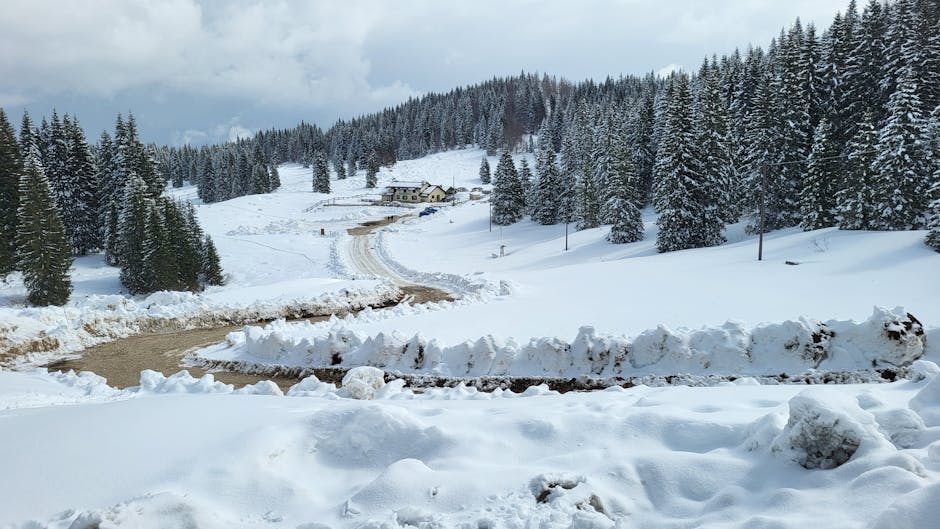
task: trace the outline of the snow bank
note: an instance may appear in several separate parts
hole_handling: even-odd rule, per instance
[[[881,434],[872,415],[860,408],[853,398],[835,398],[831,395],[820,396],[808,390],[789,400],[789,421],[781,434],[774,440],[771,450],[792,460],[807,469],[832,469],[844,464],[859,451],[865,452],[885,448],[887,442]]]
[[[423,373],[459,377],[502,376],[571,377],[586,375],[601,377],[690,374],[769,375],[783,373],[801,373],[809,370],[850,371],[906,366],[925,354],[926,340],[920,323],[902,308],[891,310],[876,308],[864,322],[844,321],[821,322],[807,318],[748,329],[733,321],[716,328],[671,330],[663,325],[632,338],[600,334],[591,326],[582,327],[571,342],[553,337],[533,338],[523,345],[510,338],[488,336],[447,347],[421,334],[406,336],[395,331],[368,336],[356,330],[355,325],[374,316],[372,311],[364,311],[356,318],[333,318],[329,322],[293,324],[277,321],[263,328],[251,327],[229,334],[224,344],[199,351],[195,362],[232,361],[252,364],[300,367],[321,366],[369,366],[405,373]],[[435,309],[398,307],[381,312],[383,317],[403,311]]]
[[[358,310],[373,305],[383,305],[399,298],[401,291],[391,283],[368,281],[352,284],[346,282],[330,281],[305,296],[302,285],[284,285],[284,294],[271,297],[271,291],[279,291],[276,286],[266,285],[267,297],[238,296],[223,290],[195,294],[187,292],[158,292],[141,299],[130,298],[119,295],[94,295],[65,306],[21,309],[0,308],[0,358],[18,365],[37,365],[99,343],[141,333],[247,323],[278,318],[320,315]]]

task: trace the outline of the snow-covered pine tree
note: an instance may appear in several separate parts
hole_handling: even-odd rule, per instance
[[[593,172],[593,167],[589,164],[585,164],[582,175],[577,184],[577,208],[576,212],[577,220],[577,229],[580,230],[592,229],[600,226],[602,222],[601,215],[601,206],[595,178]]]
[[[330,192],[330,178],[329,169],[326,157],[322,151],[318,151],[314,157],[313,168],[313,192],[329,194]]]
[[[639,181],[639,185],[636,191],[638,196],[638,205],[642,205],[648,202],[651,192],[653,177],[653,168],[656,158],[656,147],[653,140],[653,135],[655,123],[655,99],[652,87],[651,88],[646,90],[636,109],[631,129],[632,157]]]
[[[544,142],[540,136],[540,149],[536,165],[538,176],[537,186],[534,193],[535,197],[533,205],[533,220],[543,225],[551,225],[559,222],[559,204],[561,196],[559,173],[553,146],[549,137]]]
[[[172,236],[172,251],[178,264],[178,277],[179,287],[185,290],[192,291],[200,290],[199,276],[202,268],[203,245],[203,233],[196,216],[195,208],[189,203],[178,203],[165,198],[164,208],[167,227]]]
[[[610,190],[610,197],[605,206],[609,221],[612,225],[606,240],[616,244],[635,242],[643,239],[644,235],[640,210],[637,205],[638,201],[638,190],[640,179],[632,161],[632,155],[629,145],[624,141],[614,145],[612,172],[609,180]]]
[[[809,112],[810,104],[807,88],[809,75],[808,66],[802,53],[804,36],[799,19],[785,38],[781,37],[776,57],[778,61],[778,73],[773,82],[777,98],[777,110],[780,114],[780,119],[776,122],[779,133],[779,163],[775,168],[775,179],[778,187],[776,199],[780,207],[778,212],[779,220],[787,226],[797,225],[800,221],[799,193],[802,188],[802,180],[805,170],[813,134]]]
[[[224,278],[217,250],[211,238],[207,234],[204,239],[203,246],[202,272],[201,275],[203,281],[206,285],[217,286],[224,284]]]
[[[232,197],[244,196],[251,193],[252,189],[252,176],[250,160],[246,151],[244,148],[240,148],[236,159],[235,176],[232,187]]]
[[[28,112],[24,111],[21,123],[19,138],[19,144],[21,155],[21,159],[25,161],[29,157],[31,148],[39,143],[38,133]]]
[[[657,237],[657,249],[661,252],[673,251],[702,246],[703,236],[701,232],[700,205],[696,203],[696,194],[701,180],[698,172],[698,155],[695,149],[692,119],[692,104],[688,76],[680,73],[673,81],[670,90],[671,96],[666,112],[662,140],[657,151],[658,157],[654,173],[654,204],[659,215],[657,222],[659,229]]]
[[[877,213],[874,204],[874,189],[875,179],[873,168],[878,140],[878,132],[875,128],[873,111],[866,111],[854,137],[847,146],[847,161],[844,172],[846,177],[836,195],[836,210],[840,228],[850,230],[873,230],[873,223]]]
[[[265,163],[255,163],[251,170],[252,178],[252,191],[256,194],[260,194],[269,193],[271,190],[271,185],[269,179],[269,173]]]
[[[925,121],[921,113],[913,67],[906,67],[889,101],[885,126],[880,131],[876,157],[872,163],[875,175],[874,200],[877,212],[873,224],[877,229],[892,230],[920,229],[924,227],[926,210],[929,203],[927,195],[929,185],[925,177],[928,171],[924,133]]]
[[[493,223],[500,226],[510,225],[522,219],[524,210],[524,201],[522,187],[511,156],[507,150],[502,153],[493,178],[493,191],[490,198],[492,202],[492,213]]]
[[[17,212],[19,200],[19,193],[18,189],[23,172],[23,161],[15,133],[4,111],[0,107],[0,280],[10,273],[15,267],[15,241],[17,229]]]
[[[278,168],[276,162],[273,162],[269,169],[269,179],[270,187],[271,191],[275,191],[281,187],[281,183]]]
[[[491,184],[491,171],[489,163],[486,156],[483,155],[479,172],[480,179],[483,184]]]
[[[120,273],[121,284],[132,294],[148,293],[152,283],[151,270],[149,270],[150,261],[148,253],[148,236],[150,220],[150,212],[154,207],[154,200],[149,196],[146,183],[132,171],[128,177],[124,190],[124,195],[118,220],[119,232],[118,236]]]
[[[524,156],[520,162],[520,166],[518,172],[518,176],[521,187],[522,193],[521,201],[523,205],[523,210],[524,214],[528,213],[530,207],[529,198],[531,194],[532,186],[534,185],[532,172],[527,160]]]
[[[180,290],[179,279],[179,268],[173,252],[171,238],[176,234],[171,234],[163,211],[158,204],[151,200],[148,205],[147,222],[144,243],[144,267],[140,293],[148,293],[163,290]]]
[[[82,129],[77,118],[73,116],[71,120],[63,123],[64,133],[66,139],[67,157],[66,170],[70,175],[70,188],[68,192],[68,200],[60,206],[68,220],[65,224],[67,237],[73,253],[83,255],[101,248],[102,244],[99,220],[98,189],[98,170]]]
[[[697,148],[698,158],[697,169],[700,176],[700,184],[696,192],[696,201],[700,207],[702,228],[703,244],[709,246],[722,243],[721,233],[725,223],[737,222],[740,212],[735,209],[740,200],[736,196],[735,174],[732,160],[728,120],[728,108],[721,90],[720,77],[717,60],[713,59],[710,63],[707,59],[701,67],[699,77],[699,88],[694,109],[694,118],[693,134]]]
[[[366,169],[366,187],[371,189],[376,187],[378,182],[377,176],[380,168],[378,158],[376,152],[372,151],[369,156]]]
[[[347,157],[346,177],[351,178],[355,177],[357,172],[357,164],[355,156],[351,154]]]
[[[27,291],[27,301],[33,305],[64,305],[68,300],[72,287],[69,271],[71,264],[65,232],[54,205],[49,185],[40,162],[38,149],[34,144],[27,158],[19,186],[18,225],[16,236],[17,268],[22,271]]]
[[[201,173],[202,177],[201,184],[198,188],[198,196],[205,203],[212,203],[217,201],[216,190],[217,184],[216,180],[217,178],[215,169],[213,165],[211,156],[204,156],[202,160],[202,166]]]
[[[148,196],[154,199],[158,198],[166,188],[166,181],[158,170],[157,165],[153,151],[139,140],[135,118],[130,112],[125,123],[127,153],[125,161],[127,165],[124,173],[129,174],[132,170],[146,183]]]
[[[342,180],[347,178],[346,167],[342,158],[337,157],[334,161],[334,168],[337,175],[337,179]]]
[[[814,134],[813,146],[809,159],[806,177],[800,195],[800,203],[802,219],[800,225],[806,231],[830,227],[836,225],[836,193],[838,189],[837,184],[833,176],[839,172],[837,168],[844,165],[832,137],[832,128],[830,123],[824,118],[817,127]]]

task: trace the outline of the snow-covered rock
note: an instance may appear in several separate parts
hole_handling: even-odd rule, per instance
[[[849,461],[860,449],[871,450],[884,447],[887,443],[878,429],[873,416],[859,407],[856,400],[818,395],[810,389],[790,399],[789,404],[789,420],[781,433],[777,436],[772,445],[772,451],[790,459],[808,469],[833,469]]]
[[[359,400],[372,400],[377,394],[385,385],[385,373],[380,369],[368,366],[361,366],[349,370],[344,376],[341,383],[342,388],[339,395]]]

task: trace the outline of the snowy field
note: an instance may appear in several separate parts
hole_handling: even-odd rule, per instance
[[[334,182],[334,196],[311,192],[312,171],[293,164],[280,168],[282,187],[273,194],[241,197],[221,203],[206,205],[199,203],[194,186],[170,190],[171,196],[195,202],[202,227],[215,241],[228,284],[196,294],[159,292],[148,296],[130,296],[122,293],[118,268],[105,265],[102,255],[77,258],[72,271],[74,292],[65,308],[25,308],[25,288],[16,274],[0,286],[0,350],[41,353],[19,358],[36,364],[102,341],[145,331],[209,325],[218,322],[250,322],[307,312],[329,313],[383,303],[400,295],[397,290],[386,282],[352,277],[336,256],[337,246],[346,239],[346,229],[366,220],[402,212],[400,208],[363,207],[360,198],[346,198],[339,201],[354,206],[336,207],[329,205],[337,197],[367,197],[363,170],[354,178]]]
[[[4,456],[0,493],[0,527],[21,529],[150,528],[533,528],[768,528],[923,529],[936,526],[940,496],[940,371],[934,363],[919,362],[916,380],[879,385],[817,386],[760,386],[747,379],[713,388],[635,388],[559,395],[536,387],[522,393],[481,394],[465,387],[414,394],[393,383],[379,388],[374,400],[357,400],[327,384],[307,379],[282,397],[276,388],[262,383],[239,394],[212,380],[143,373],[141,386],[118,392],[93,376],[0,373],[0,451]]]
[[[756,241],[734,225],[722,247],[659,255],[654,252],[655,228],[647,211],[647,241],[630,245],[608,245],[604,228],[569,234],[570,251],[564,252],[564,228],[523,223],[489,232],[486,201],[469,201],[427,217],[407,219],[378,232],[371,243],[383,264],[407,280],[444,287],[462,296],[459,301],[377,310],[317,324],[276,323],[231,334],[226,343],[201,351],[206,358],[287,365],[324,364],[338,352],[344,365],[379,364],[393,370],[447,374],[610,375],[641,373],[753,374],[890,367],[918,357],[910,379],[891,383],[814,386],[764,385],[747,376],[712,387],[637,387],[561,395],[543,387],[486,393],[470,388],[411,390],[399,380],[385,383],[375,368],[354,368],[340,389],[309,377],[285,393],[269,381],[238,389],[211,379],[143,372],[140,386],[118,391],[94,374],[0,371],[0,455],[0,529],[182,528],[421,529],[583,528],[920,529],[936,526],[940,502],[940,335],[940,256],[922,246],[923,233],[776,232],[767,236],[764,262],[756,263]],[[21,308],[22,290],[15,280],[0,289],[0,317],[7,340],[54,338],[60,352],[139,330],[153,319],[184,325],[213,314],[270,315],[307,303],[322,307],[392,295],[392,283],[359,276],[349,260],[347,227],[405,210],[359,206],[363,175],[333,185],[339,207],[309,191],[310,171],[286,165],[280,192],[197,207],[201,222],[217,243],[230,283],[198,295],[165,293],[135,299],[120,294],[115,271],[92,256],[77,262],[75,297],[65,309]],[[481,151],[463,150],[400,163],[380,174],[380,187],[394,178],[476,188]],[[191,199],[193,188],[172,191]],[[113,328],[106,337],[87,331]]]
[[[608,227],[569,233],[569,251],[565,251],[565,226],[541,226],[528,221],[490,231],[487,201],[469,201],[427,217],[407,219],[378,232],[375,245],[388,266],[404,277],[465,293],[458,303],[362,312],[358,317],[309,325],[281,325],[232,334],[227,343],[201,352],[203,358],[260,364],[319,365],[336,351],[348,357],[348,366],[366,363],[405,372],[430,368],[447,375],[513,374],[558,376],[707,372],[770,374],[819,368],[856,369],[907,361],[923,344],[898,343],[884,338],[884,328],[903,323],[908,312],[919,320],[927,332],[926,348],[940,341],[940,312],[940,255],[923,245],[924,232],[849,232],[830,229],[808,232],[792,229],[771,233],[765,238],[764,261],[757,262],[757,239],[744,233],[743,223],[728,228],[726,245],[657,255],[655,248],[656,227],[652,211],[645,211],[646,240],[634,244],[612,245],[604,240]],[[465,149],[397,163],[394,171],[404,180],[448,181],[469,188],[481,185],[477,175],[482,151]],[[632,360],[617,368],[615,351],[607,358],[590,358],[599,351],[633,350]],[[820,365],[814,334],[834,334],[824,345],[826,360]],[[416,365],[414,356],[419,348],[426,361]]]

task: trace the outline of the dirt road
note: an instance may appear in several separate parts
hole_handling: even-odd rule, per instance
[[[173,374],[184,368],[180,364],[181,359],[191,350],[221,342],[229,332],[240,330],[243,326],[222,327],[137,335],[85,349],[79,359],[56,362],[45,366],[52,370],[92,371],[108,379],[110,385],[121,388],[138,385],[140,372],[145,369],[151,369],[167,375]],[[349,263],[356,268],[357,273],[389,278],[406,294],[403,300],[412,303],[421,303],[453,299],[449,293],[437,288],[414,284],[391,272],[375,255],[371,247],[371,233],[376,229],[396,221],[398,217],[390,217],[382,220],[369,222],[349,230],[351,238],[346,250]],[[272,380],[284,389],[296,382],[298,378],[245,374],[237,372],[212,370],[216,379],[239,386],[263,380]],[[206,372],[198,368],[186,367],[193,376],[201,376]],[[322,321],[330,316],[307,318],[311,321]]]

